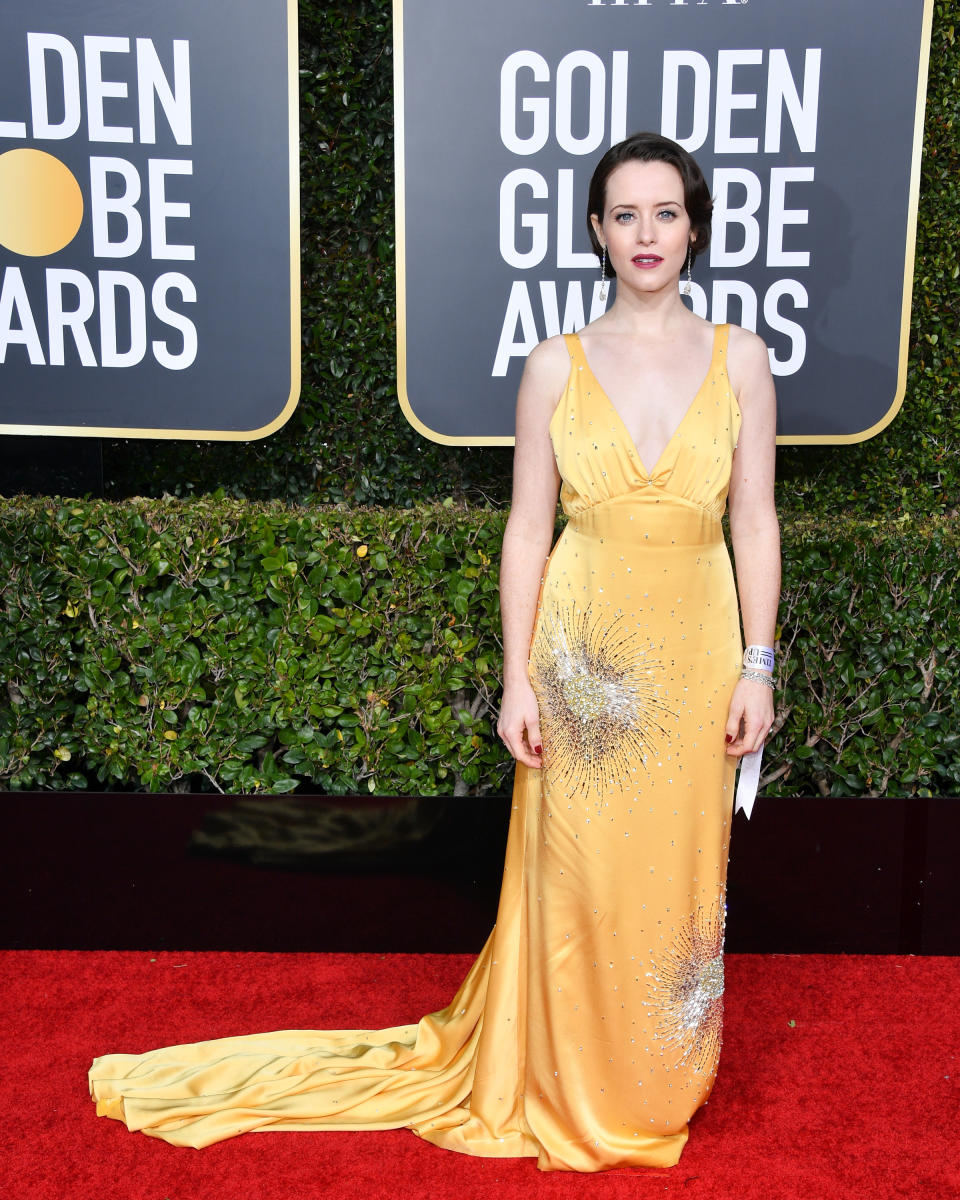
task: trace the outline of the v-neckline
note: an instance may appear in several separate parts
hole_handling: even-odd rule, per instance
[[[706,374],[676,426],[662,449],[651,470],[647,469],[639,450],[622,416],[591,367],[578,332],[574,333],[583,363],[620,426],[623,433],[626,444],[637,460],[645,478],[650,479],[655,477],[666,454],[674,442],[705,387],[713,376],[721,326],[717,324],[714,329],[710,363]]]

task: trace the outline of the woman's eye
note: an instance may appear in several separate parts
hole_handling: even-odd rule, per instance
[[[625,224],[633,219],[634,214],[627,212],[622,212],[617,214],[615,220],[619,223]]]
[[[668,209],[666,210],[661,210],[658,215],[662,218],[666,218],[672,220],[677,216],[676,211]]]

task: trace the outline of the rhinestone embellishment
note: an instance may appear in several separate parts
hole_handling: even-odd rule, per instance
[[[663,698],[665,673],[656,648],[629,625],[621,614],[608,621],[593,612],[592,603],[581,609],[572,603],[548,610],[539,626],[529,660],[541,711],[545,768],[563,779],[568,791],[590,788],[597,792],[628,782],[651,754],[656,755],[673,713]]]

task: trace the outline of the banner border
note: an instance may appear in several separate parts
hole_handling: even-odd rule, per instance
[[[300,267],[299,136],[298,0],[286,0],[287,18],[288,126],[290,252],[289,267],[290,289],[291,386],[287,399],[278,415],[264,426],[251,430],[209,430],[138,427],[105,427],[90,425],[62,425],[0,424],[0,435],[125,438],[193,441],[255,441],[270,435],[287,422],[298,404],[301,390]]]
[[[916,98],[913,147],[911,156],[900,334],[900,348],[896,391],[887,412],[870,427],[852,434],[813,434],[777,435],[777,445],[849,445],[869,440],[888,426],[901,410],[906,394],[910,325],[916,245],[924,122],[927,94],[934,0],[923,0],[923,7]],[[513,435],[461,436],[443,434],[431,429],[414,412],[407,390],[405,210],[403,0],[393,0],[395,166],[397,395],[400,407],[409,424],[424,437],[438,444],[471,446],[514,445]]]
[[[885,414],[871,426],[854,434],[828,436],[810,435],[778,436],[777,444],[792,445],[817,444],[850,445],[866,441],[883,431],[894,419],[902,407],[906,393],[911,312],[915,265],[924,123],[927,95],[934,0],[924,0],[919,57],[914,130],[907,217],[907,231],[901,317],[900,347],[897,388],[893,399]]]

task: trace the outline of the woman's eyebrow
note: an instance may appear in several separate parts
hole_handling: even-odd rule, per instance
[[[672,206],[682,208],[682,202],[671,200],[655,201],[653,207]],[[629,202],[615,203],[611,207],[611,211],[620,208],[634,208],[638,206],[633,203]]]

